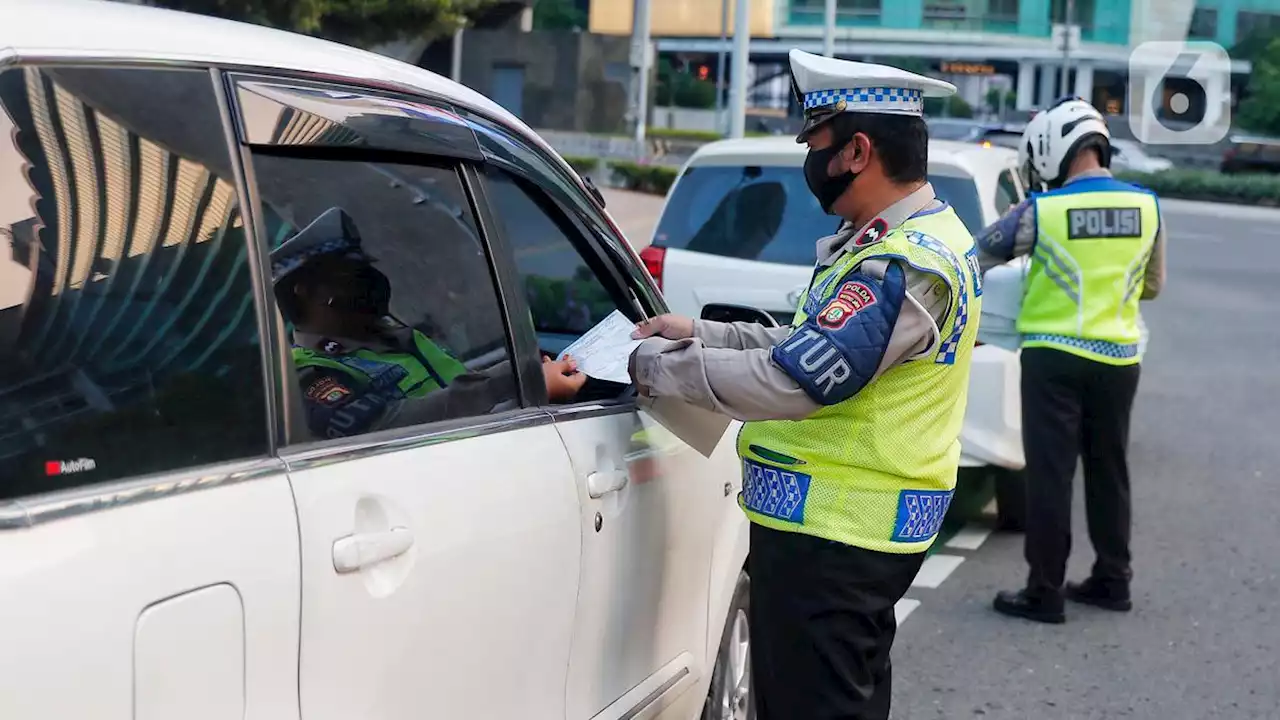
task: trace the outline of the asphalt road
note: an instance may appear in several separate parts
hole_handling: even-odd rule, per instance
[[[1025,578],[1021,535],[996,535],[971,554],[938,589],[913,588],[909,595],[921,602],[900,629],[894,656],[894,719],[979,718],[986,720],[1050,720],[1120,718],[1179,720],[1280,718],[1280,370],[1280,211],[1168,201],[1162,205],[1171,235],[1165,294],[1143,308],[1151,335],[1133,421],[1131,464],[1134,498],[1135,611],[1126,615],[1070,605],[1067,625],[1044,626],[995,615],[989,606],[996,589],[1018,587]],[[1074,545],[1070,577],[1084,578],[1092,561],[1077,479]]]

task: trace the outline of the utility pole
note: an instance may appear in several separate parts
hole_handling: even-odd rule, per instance
[[[634,97],[633,106],[635,115],[634,138],[639,148],[645,148],[647,130],[646,126],[649,90],[648,83],[650,72],[650,33],[651,9],[650,0],[635,0],[633,26],[631,56],[632,66],[637,74],[633,78]]]
[[[731,76],[730,131],[729,135],[733,138],[741,138],[745,136],[746,112],[747,76],[749,64],[750,33],[749,20],[750,4],[749,0],[737,0],[735,11],[733,59],[733,67]]]
[[[1075,0],[1065,0],[1065,10],[1063,38],[1063,55],[1060,78],[1061,91],[1058,97],[1064,97],[1070,93],[1068,85],[1071,47],[1073,35],[1072,31],[1075,14]]]
[[[463,27],[459,26],[454,35],[451,51],[451,79],[456,82],[461,83],[462,77],[462,57]]]
[[[716,105],[716,126],[718,132],[723,133],[727,130],[724,116],[725,104],[724,94],[725,90],[726,61],[729,47],[728,40],[729,6],[729,0],[721,0],[721,29],[718,55],[716,88],[717,92]]]
[[[827,57],[835,57],[835,34],[836,22],[837,0],[825,0],[824,15],[824,46],[823,54]]]

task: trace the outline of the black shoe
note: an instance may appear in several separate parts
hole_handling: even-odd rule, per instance
[[[1026,589],[1017,591],[1003,591],[998,593],[992,605],[998,613],[1044,623],[1060,624],[1065,622],[1064,603],[1060,595],[1050,595],[1030,594]]]
[[[1133,608],[1128,588],[1111,585],[1092,577],[1080,583],[1067,582],[1065,592],[1066,597],[1072,601],[1118,612],[1128,612]]]

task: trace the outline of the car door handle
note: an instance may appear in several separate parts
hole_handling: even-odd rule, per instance
[[[590,473],[587,478],[588,493],[591,498],[599,498],[609,493],[618,491],[625,487],[629,478],[629,473],[625,470],[607,470]]]
[[[408,528],[397,527],[387,531],[356,534],[343,537],[333,542],[333,564],[337,573],[343,574],[357,571],[371,565],[389,560],[405,553],[410,549],[415,539]]]

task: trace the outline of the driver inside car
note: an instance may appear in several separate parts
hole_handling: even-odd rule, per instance
[[[375,266],[376,260],[364,250],[353,219],[339,207],[330,208],[270,254],[273,284],[280,311],[294,327],[292,354],[302,392],[308,427],[317,438],[341,438],[384,429],[484,414],[498,404],[517,398],[515,377],[507,360],[484,371],[473,371],[422,332],[398,321],[390,313],[391,288],[388,279]],[[551,402],[571,402],[587,380],[570,357],[558,361],[544,356],[542,369]]]

